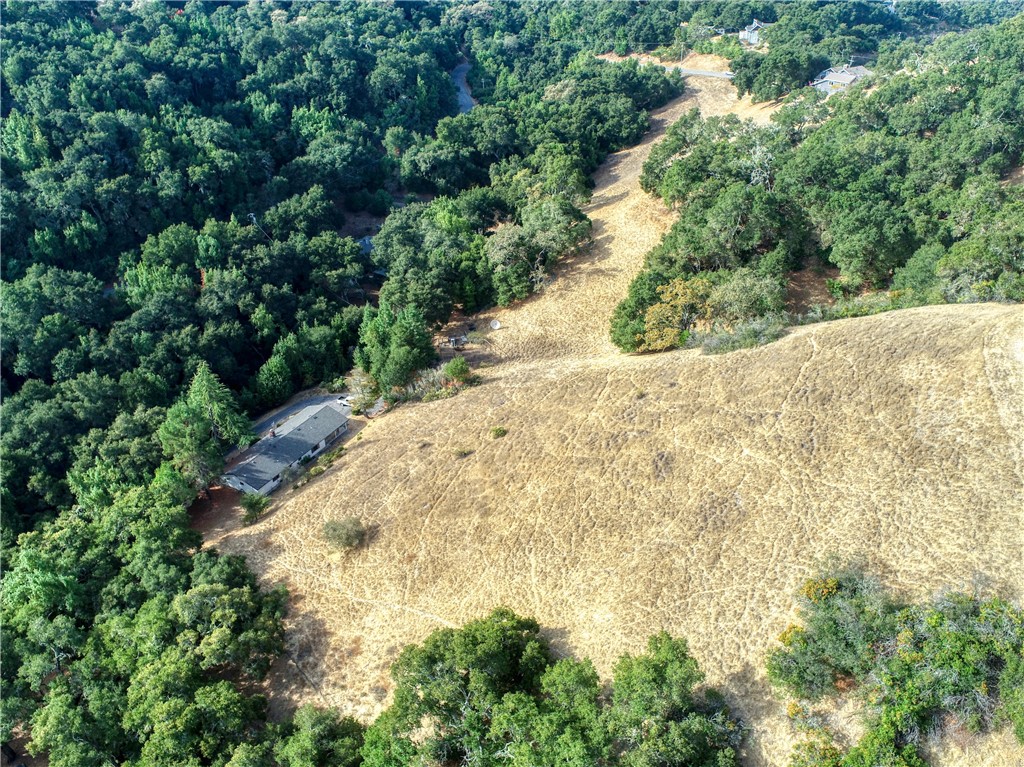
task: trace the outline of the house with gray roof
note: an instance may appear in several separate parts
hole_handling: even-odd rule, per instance
[[[229,486],[244,493],[258,493],[266,496],[281,485],[283,475],[321,452],[347,430],[351,410],[343,405],[330,403],[305,408],[269,433],[241,454],[222,476],[222,481]]]
[[[738,36],[741,43],[745,43],[752,46],[757,46],[760,42],[760,31],[771,25],[760,21],[755,18],[752,23],[739,32]]]
[[[841,67],[833,67],[823,71],[809,84],[825,94],[829,94],[839,91],[844,91],[851,85],[859,80],[872,74],[871,71],[862,66],[845,65]]]

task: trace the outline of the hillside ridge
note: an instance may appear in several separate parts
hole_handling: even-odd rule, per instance
[[[314,699],[368,720],[384,706],[390,687],[388,669],[402,647],[445,625],[459,625],[502,604],[539,619],[557,652],[592,658],[603,676],[621,653],[641,650],[649,634],[662,629],[687,637],[711,684],[721,684],[752,729],[747,765],[784,764],[793,738],[781,704],[771,694],[763,675],[763,655],[793,617],[795,587],[832,551],[860,558],[893,586],[919,596],[943,587],[968,587],[982,574],[1008,595],[1024,595],[1024,408],[1024,309],[1006,305],[935,306],[799,328],[771,346],[711,357],[692,351],[629,357],[612,351],[605,318],[629,281],[670,220],[667,213],[634,183],[653,139],[644,142],[612,157],[595,175],[593,251],[562,267],[550,289],[520,305],[486,314],[504,325],[489,337],[493,366],[481,369],[484,384],[447,401],[405,406],[367,426],[328,475],[281,499],[273,512],[255,527],[230,527],[206,541],[229,553],[243,553],[266,582],[286,582],[294,596],[288,627],[290,660],[271,675],[275,705]],[[332,552],[318,533],[324,521],[357,514],[374,530],[370,545],[348,556]],[[1003,732],[941,763],[1007,765],[1024,754]],[[653,134],[707,94],[707,81],[654,116]],[[488,435],[499,424],[509,430],[502,440]]]

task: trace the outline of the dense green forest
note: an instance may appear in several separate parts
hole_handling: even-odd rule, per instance
[[[136,481],[157,467],[156,428],[201,361],[252,410],[276,405],[302,387],[335,380],[350,367],[362,326],[374,318],[393,357],[381,387],[404,383],[429,357],[429,327],[445,321],[456,304],[469,311],[527,295],[549,264],[585,239],[588,229],[576,206],[587,195],[588,175],[608,151],[637,140],[647,127],[645,111],[681,90],[660,70],[606,64],[578,54],[582,46],[545,43],[544,18],[510,5],[482,14],[462,6],[353,4],[144,6],[11,3],[5,19],[4,228],[3,356],[5,493],[7,527],[18,529],[75,501],[68,480],[113,459]],[[373,263],[352,238],[341,236],[346,208],[387,208],[403,189],[447,196],[398,208],[378,238]],[[474,56],[477,77],[497,82],[486,104],[457,117],[450,70],[462,51]],[[386,269],[381,318],[363,308],[374,268]],[[558,99],[544,96],[552,83],[561,89]],[[517,34],[516,47],[494,42]],[[370,349],[360,359],[381,361]]]
[[[558,259],[587,243],[589,175],[609,152],[639,140],[649,111],[682,92],[682,82],[659,68],[600,62],[592,52],[712,46],[692,29],[746,24],[754,15],[813,38],[802,70],[771,49],[764,59],[736,58],[738,82],[759,97],[802,84],[819,58],[878,49],[880,72],[912,71],[884,82],[876,95],[818,104],[800,92],[772,130],[689,117],[673,130],[645,175],[647,187],[685,211],[625,311],[633,340],[660,329],[662,348],[679,342],[681,321],[644,325],[646,316],[676,295],[734,323],[776,309],[781,270],[818,253],[844,268],[843,290],[889,281],[912,299],[1012,298],[1020,293],[1021,200],[998,179],[1020,157],[1020,94],[1020,20],[935,43],[881,41],[994,22],[1012,5],[917,3],[894,15],[866,3],[225,3],[11,2],[3,3],[0,357],[2,407],[0,740],[19,728],[55,767],[119,764],[268,765],[426,764],[481,754],[479,764],[734,764],[741,729],[715,694],[698,688],[700,675],[682,640],[655,636],[646,655],[623,659],[606,691],[586,661],[555,661],[533,622],[503,612],[407,651],[395,667],[396,704],[367,730],[330,712],[303,709],[291,720],[269,726],[257,684],[283,650],[284,590],[262,591],[243,560],[201,549],[185,509],[220,470],[225,451],[251,439],[248,417],[311,385],[334,383],[358,362],[386,393],[433,360],[430,332],[458,309],[469,312],[527,297]],[[346,217],[367,210],[384,220],[370,255],[346,231]],[[450,71],[465,58],[478,107],[458,115]],[[755,224],[730,241],[727,218],[740,208],[754,212]],[[409,737],[423,715],[442,723],[427,741]],[[719,221],[721,239],[694,244],[694,234]],[[444,707],[453,690],[468,697],[457,713]],[[871,204],[842,218],[854,197]]]
[[[672,126],[645,164],[641,184],[680,213],[661,244],[652,251],[612,321],[612,339],[625,351],[655,351],[710,339],[712,347],[731,348],[729,334],[756,342],[790,322],[844,316],[937,302],[1018,301],[1024,299],[1024,188],[1003,182],[1009,171],[1020,167],[1024,141],[1024,15],[995,26],[941,37],[929,46],[909,40],[879,52],[872,84],[827,99],[813,88],[794,90],[766,128],[731,117],[703,119],[694,111]],[[785,273],[806,265],[835,266],[841,274],[829,286],[840,302],[824,312],[796,319],[783,317]]]
[[[659,69],[596,62],[580,42],[552,42],[548,33],[559,6],[404,4],[55,3],[11,2],[4,4],[2,91],[3,253],[2,339],[3,449],[2,740],[20,726],[54,765],[214,763],[263,759],[238,746],[264,737],[266,707],[253,687],[282,649],[283,592],[261,592],[242,560],[201,552],[184,509],[219,471],[226,449],[251,439],[244,414],[280,403],[299,387],[336,380],[358,358],[385,391],[432,357],[429,330],[459,305],[468,310],[525,296],[556,257],[584,242],[590,226],[576,206],[588,196],[588,175],[607,152],[638,139],[647,126],[645,110],[680,92],[680,83]],[[367,209],[380,216],[394,208],[371,258],[344,232],[345,214]],[[449,71],[466,56],[481,106],[459,116]],[[310,764],[300,733],[276,761]],[[377,268],[387,272],[378,307],[368,300]],[[623,5],[608,25],[636,16],[639,9]],[[294,726],[320,728],[316,716]]]

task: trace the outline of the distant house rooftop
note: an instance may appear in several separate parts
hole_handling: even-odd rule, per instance
[[[244,492],[270,492],[280,484],[281,474],[287,469],[301,462],[303,458],[314,455],[337,437],[346,428],[351,411],[347,407],[328,405],[306,408],[244,452],[240,461],[225,472],[224,481],[231,486]]]
[[[862,66],[855,66],[845,65],[841,67],[833,67],[823,71],[811,82],[811,86],[816,88],[823,92],[828,93],[846,89],[856,81],[872,74],[871,71]]]
[[[759,37],[760,31],[771,25],[760,21],[755,18],[752,23],[739,32],[738,38],[741,42],[756,46],[760,41]]]

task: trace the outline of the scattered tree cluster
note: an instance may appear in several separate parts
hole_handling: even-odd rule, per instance
[[[401,767],[412,764],[518,765],[522,767],[548,765],[648,767],[683,763],[700,767],[725,767],[738,764],[736,750],[743,731],[714,691],[698,688],[703,678],[684,641],[661,634],[651,637],[647,654],[623,657],[616,666],[610,689],[603,689],[591,662],[571,659],[554,660],[537,623],[501,608],[488,617],[457,630],[445,629],[434,633],[423,645],[406,648],[392,668],[395,686],[394,703],[367,730],[363,754],[365,767]]]
[[[957,593],[945,593],[925,604],[908,604],[895,599],[874,580],[855,568],[832,568],[803,585],[800,595],[800,625],[789,626],[780,637],[781,646],[767,657],[768,676],[779,688],[805,701],[791,706],[790,713],[798,727],[812,736],[795,753],[793,765],[922,767],[925,763],[921,750],[927,739],[956,728],[979,733],[1007,721],[1024,744],[1024,613],[1004,600]],[[839,695],[851,689],[865,705],[866,733],[846,754],[836,747],[827,729],[815,726],[808,708],[821,697]]]
[[[765,128],[730,117],[702,119],[694,110],[672,126],[646,162],[640,183],[678,211],[678,219],[648,260],[612,317],[612,339],[625,351],[657,350],[685,344],[692,330],[737,327],[778,315],[783,307],[782,281],[787,271],[807,263],[832,263],[842,272],[832,289],[853,303],[836,312],[870,311],[929,303],[1024,300],[1024,191],[1003,178],[1020,164],[1024,141],[1024,107],[1017,86],[1024,61],[1024,15],[995,26],[944,37],[925,47],[909,42],[885,55],[889,73],[872,93],[859,90],[827,100],[810,88],[793,95]],[[884,301],[856,304],[855,296],[866,289],[889,289]]]

